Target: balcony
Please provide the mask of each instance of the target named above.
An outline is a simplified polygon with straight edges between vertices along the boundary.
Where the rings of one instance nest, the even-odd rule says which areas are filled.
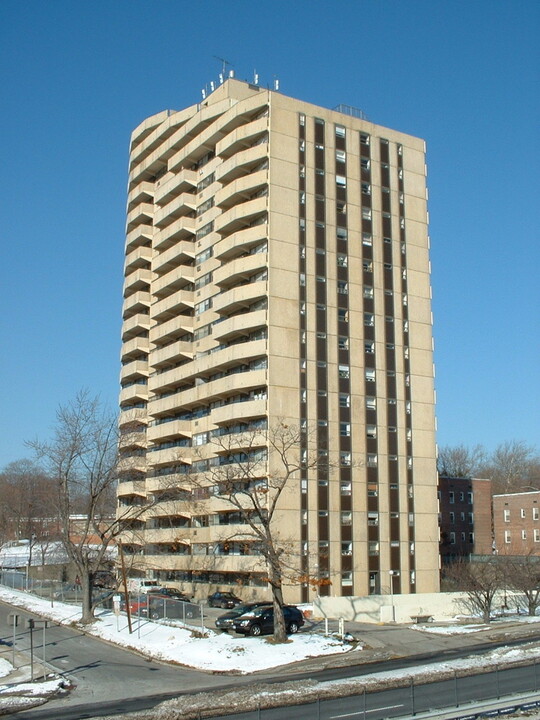
[[[174,268],[157,279],[153,281],[152,290],[153,294],[157,297],[162,297],[170,295],[174,291],[193,283],[194,277],[194,269],[190,266],[183,265]]]
[[[151,247],[143,246],[139,246],[126,255],[125,262],[125,275],[127,275],[134,270],[141,268],[149,268],[151,261],[153,252]]]
[[[228,424],[235,421],[247,420],[264,416],[267,414],[268,403],[266,398],[262,399],[249,399],[245,401],[239,401],[232,403],[213,409],[211,415],[212,422],[217,425],[224,424]]]
[[[195,249],[193,240],[186,240],[178,243],[172,247],[154,256],[152,262],[152,268],[155,273],[161,274],[181,265],[186,265],[192,262],[195,256]]]
[[[122,344],[121,355],[122,361],[128,360],[132,357],[134,359],[138,359],[138,356],[149,353],[149,339],[146,337],[136,337]]]
[[[145,545],[164,543],[170,544],[177,543],[189,543],[188,537],[190,532],[189,519],[186,518],[186,527],[174,527],[154,529],[147,529],[145,532]],[[187,534],[185,539],[182,534]]]
[[[139,401],[146,401],[148,396],[148,388],[147,383],[143,384],[136,383],[121,389],[119,401],[121,406]]]
[[[149,377],[149,369],[147,361],[135,360],[122,366],[120,376],[121,383],[141,377]]]
[[[216,341],[223,342],[234,338],[243,336],[248,337],[251,332],[256,329],[267,325],[268,321],[267,310],[264,309],[255,311],[244,313],[228,318],[213,326],[213,336]]]
[[[118,496],[135,496],[146,497],[146,485],[144,480],[137,480],[135,481],[127,481],[118,483],[117,490]]]
[[[173,420],[152,425],[147,428],[147,439],[149,442],[158,443],[172,438],[183,437],[191,437],[191,422],[188,420]]]
[[[230,183],[217,192],[215,196],[215,205],[223,209],[229,208],[239,203],[245,202],[259,190],[268,184],[268,170],[264,169],[243,176]]]
[[[204,386],[206,390],[208,399],[215,398],[226,398],[233,394],[241,392],[247,392],[266,385],[268,381],[267,372],[266,368],[258,370],[251,370],[244,372],[239,372],[213,381]]]
[[[194,363],[197,374],[205,374],[206,372],[222,370],[239,365],[248,363],[256,358],[267,355],[267,339],[262,339],[243,343],[239,343],[197,359]]]
[[[268,156],[268,144],[263,143],[239,152],[234,155],[220,164],[216,171],[216,179],[224,185],[239,177],[248,173],[255,167],[264,161]]]
[[[141,203],[132,210],[127,213],[126,222],[126,229],[128,232],[140,225],[151,225],[154,211],[154,205],[149,203]]]
[[[194,354],[193,344],[189,341],[181,341],[179,340],[156,350],[152,351],[150,357],[150,364],[152,368],[159,368],[174,364],[185,359],[192,359]]]
[[[149,493],[154,493],[165,492],[172,489],[190,489],[192,484],[189,476],[184,474],[171,474],[168,475],[152,477],[148,477],[146,481],[146,491]]]
[[[223,265],[214,271],[213,276],[214,283],[222,288],[230,287],[244,281],[248,281],[250,277],[259,271],[265,269],[268,265],[268,254],[265,252],[259,252],[237,258]]]
[[[195,236],[195,230],[196,218],[192,217],[183,216],[166,227],[156,233],[154,241],[154,250],[167,249],[175,243],[175,241],[189,238]]]
[[[152,277],[152,271],[148,269],[138,269],[128,275],[124,281],[124,298],[140,290],[145,290],[149,289],[150,284]]]
[[[151,307],[151,312],[152,318],[158,320],[163,319],[167,319],[173,315],[177,315],[187,310],[192,310],[194,306],[193,291],[179,290],[171,295],[155,303]]]
[[[214,257],[222,261],[225,261],[244,254],[249,253],[250,249],[259,244],[264,240],[267,239],[268,229],[267,223],[261,223],[251,227],[242,229],[220,240],[214,247]]]
[[[153,202],[154,188],[153,184],[149,182],[144,181],[133,187],[128,196],[128,210],[130,211],[135,208],[136,205],[143,203]]]
[[[227,235],[247,227],[259,216],[263,216],[267,211],[267,196],[262,196],[245,202],[235,206],[226,211],[216,218],[215,223],[215,230],[223,236]]]
[[[241,126],[237,128],[224,137],[216,146],[216,155],[225,160],[236,153],[253,145],[256,140],[268,132],[269,121],[269,117],[262,117],[254,121]]]
[[[146,410],[135,408],[136,409],[121,410],[119,416],[119,428],[122,430],[128,429],[130,425],[135,425],[146,424],[148,419]]]
[[[122,327],[122,341],[125,342],[133,337],[140,335],[142,331],[148,331],[150,327],[150,318],[148,314],[136,313],[124,321]]]
[[[126,252],[130,252],[140,246],[147,245],[152,242],[154,231],[152,225],[140,225],[126,234]]]
[[[138,291],[125,298],[123,305],[123,317],[127,319],[129,317],[134,313],[140,312],[150,308],[150,293],[145,291]]]
[[[164,206],[156,211],[154,217],[154,227],[162,228],[168,225],[174,220],[195,210],[197,202],[197,195],[188,193],[183,193],[174,198]]]
[[[163,322],[153,325],[150,330],[150,342],[161,345],[165,342],[188,333],[193,333],[193,317],[184,315],[180,315],[172,318]],[[155,352],[159,352],[157,349]]]
[[[213,308],[215,312],[225,315],[230,315],[234,312],[249,308],[256,300],[266,297],[268,292],[267,284],[267,280],[261,280],[236,287],[225,291],[214,297]]]
[[[189,192],[190,189],[196,188],[197,184],[197,174],[194,170],[183,168],[176,174],[168,173],[156,183],[154,194],[154,203],[163,206],[169,202],[175,197],[184,192]]]

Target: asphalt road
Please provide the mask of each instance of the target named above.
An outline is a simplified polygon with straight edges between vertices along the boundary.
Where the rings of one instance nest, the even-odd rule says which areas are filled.
[[[281,669],[246,677],[215,675],[147,660],[131,652],[83,634],[69,627],[53,625],[47,628],[45,638],[45,658],[50,667],[72,679],[77,687],[70,695],[50,702],[40,708],[16,714],[19,720],[76,720],[150,708],[166,699],[203,690],[217,690],[222,688],[293,679],[312,678],[318,681],[360,676],[376,670],[405,669],[421,662],[434,662],[472,653],[472,648],[460,648],[385,662],[294,672],[289,667],[286,679]],[[320,718],[362,717],[365,707],[371,719],[403,715],[414,708],[416,712],[431,707],[440,707],[508,692],[533,689],[540,675],[540,668],[532,667],[527,677],[527,670],[514,668],[472,678],[469,688],[466,678],[457,685],[452,681],[375,693],[321,702],[314,713],[313,705],[287,708],[286,718]],[[12,641],[12,630],[7,624],[7,614],[15,608],[0,602],[0,638],[7,642]],[[19,626],[16,638],[16,649],[27,651],[30,645],[30,630]],[[42,658],[42,630],[34,630],[35,656]],[[282,708],[271,711],[262,711],[261,718],[282,720],[285,716]],[[254,715],[248,713],[235,716],[239,720],[253,720]],[[493,643],[474,648],[478,652],[493,648]],[[16,609],[22,617],[33,615]],[[506,639],[504,645],[514,644]]]

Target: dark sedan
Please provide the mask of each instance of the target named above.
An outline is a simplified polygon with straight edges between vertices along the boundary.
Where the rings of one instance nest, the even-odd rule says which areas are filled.
[[[258,607],[265,606],[271,607],[271,603],[267,601],[259,601],[261,602],[248,603],[239,605],[232,609],[228,612],[218,617],[215,622],[215,626],[220,630],[226,632],[233,629],[233,623],[238,617]]]
[[[269,634],[274,632],[274,612],[273,607],[261,606],[250,611],[236,618],[233,622],[234,630],[238,633],[255,636],[263,634]],[[304,625],[304,618],[302,612],[297,608],[293,606],[284,606],[283,609],[286,631],[289,634],[294,634]]]
[[[242,600],[230,592],[222,592],[218,591],[208,596],[208,605],[211,607],[219,607],[224,609],[228,608],[232,608],[242,603]]]

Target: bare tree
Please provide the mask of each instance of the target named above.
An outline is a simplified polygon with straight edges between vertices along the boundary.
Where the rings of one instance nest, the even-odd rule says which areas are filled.
[[[0,474],[0,536],[3,541],[25,539],[38,541],[51,540],[55,536],[56,516],[56,509],[52,500],[53,481],[47,475],[43,469],[28,459],[22,459],[8,464]]]
[[[540,605],[540,557],[529,553],[528,555],[520,556],[499,556],[499,560],[508,587],[522,597],[527,606],[529,616],[536,616],[536,611]]]
[[[476,445],[471,448],[464,445],[456,446],[444,446],[439,449],[437,464],[438,470],[440,475],[450,477],[469,477],[478,476],[479,469],[486,463],[486,453],[482,445]]]
[[[465,606],[471,614],[481,614],[484,623],[490,623],[493,604],[496,595],[503,585],[499,564],[496,557],[480,562],[470,562],[464,558],[446,567],[445,575],[455,590],[466,592]]]
[[[306,447],[306,435],[297,427],[279,421],[275,426],[267,430],[255,430],[243,433],[225,435],[214,438],[213,443],[221,464],[210,468],[210,481],[215,488],[214,493],[234,510],[243,529],[234,531],[229,537],[229,541],[235,540],[254,546],[264,560],[267,577],[272,592],[274,611],[274,637],[277,642],[286,642],[286,631],[283,613],[283,584],[286,579],[291,578],[297,582],[301,574],[295,556],[295,549],[276,522],[278,514],[283,506],[280,502],[287,493],[298,489],[301,473],[305,474],[324,463],[328,468],[328,457],[323,459],[300,448]]]
[[[127,522],[134,522],[135,516],[143,514],[145,506],[123,509],[114,517],[116,482],[119,464],[117,418],[103,408],[98,398],[92,398],[87,391],[80,391],[72,402],[58,409],[53,437],[49,443],[36,441],[28,442],[39,458],[46,466],[49,476],[55,481],[55,499],[60,525],[61,538],[67,555],[75,567],[80,579],[82,592],[82,623],[88,623],[94,620],[94,609],[92,601],[92,575],[107,564],[115,540]],[[75,528],[72,520],[74,513],[80,515]]]
[[[483,475],[492,479],[495,492],[501,493],[518,492],[529,489],[540,488],[540,458],[535,447],[527,444],[523,441],[511,440],[499,444],[494,451],[486,460],[481,468]]]

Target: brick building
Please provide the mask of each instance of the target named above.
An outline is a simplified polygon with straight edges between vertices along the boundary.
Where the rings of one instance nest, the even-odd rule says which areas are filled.
[[[513,555],[540,555],[540,491],[493,495],[493,528],[495,549],[498,554]]]
[[[472,554],[487,555],[492,553],[492,531],[491,480],[475,478],[457,478],[440,476],[438,494],[439,500],[440,553],[443,564],[459,557],[468,556]]]

